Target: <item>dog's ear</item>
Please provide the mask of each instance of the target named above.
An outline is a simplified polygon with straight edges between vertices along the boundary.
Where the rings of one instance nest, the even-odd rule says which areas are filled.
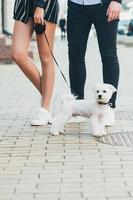
[[[113,85],[109,84],[108,84],[110,89],[111,89],[113,93],[117,91],[117,90]]]

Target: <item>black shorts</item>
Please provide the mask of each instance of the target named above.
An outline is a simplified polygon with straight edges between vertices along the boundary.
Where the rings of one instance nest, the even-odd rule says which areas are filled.
[[[33,19],[34,13],[34,0],[25,0],[27,1],[21,0],[15,0],[14,11],[13,19],[14,18],[16,20],[21,21],[25,23],[27,23],[30,17],[32,17]],[[44,14],[44,19],[49,22],[57,24],[59,11],[59,5],[58,0],[50,0],[48,1],[47,1]]]

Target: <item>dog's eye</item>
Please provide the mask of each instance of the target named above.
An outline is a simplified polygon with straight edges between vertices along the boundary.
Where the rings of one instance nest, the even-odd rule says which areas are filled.
[[[103,93],[106,93],[108,91],[104,90],[103,89]]]
[[[99,93],[99,90],[97,90],[97,93]]]

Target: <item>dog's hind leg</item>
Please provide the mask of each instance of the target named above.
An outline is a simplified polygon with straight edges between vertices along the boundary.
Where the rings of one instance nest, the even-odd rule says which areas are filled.
[[[64,131],[64,125],[70,120],[72,116],[72,112],[68,111],[67,112],[63,112],[58,115],[58,116],[53,119],[52,126],[50,132],[52,135],[59,135],[59,133],[63,133]]]
[[[57,119],[55,117],[52,121],[52,125],[50,130],[50,134],[55,135],[59,135],[59,130],[57,122]]]

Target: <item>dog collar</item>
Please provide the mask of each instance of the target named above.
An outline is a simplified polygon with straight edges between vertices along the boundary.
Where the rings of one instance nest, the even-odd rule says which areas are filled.
[[[109,103],[98,102],[99,105],[107,105]]]

